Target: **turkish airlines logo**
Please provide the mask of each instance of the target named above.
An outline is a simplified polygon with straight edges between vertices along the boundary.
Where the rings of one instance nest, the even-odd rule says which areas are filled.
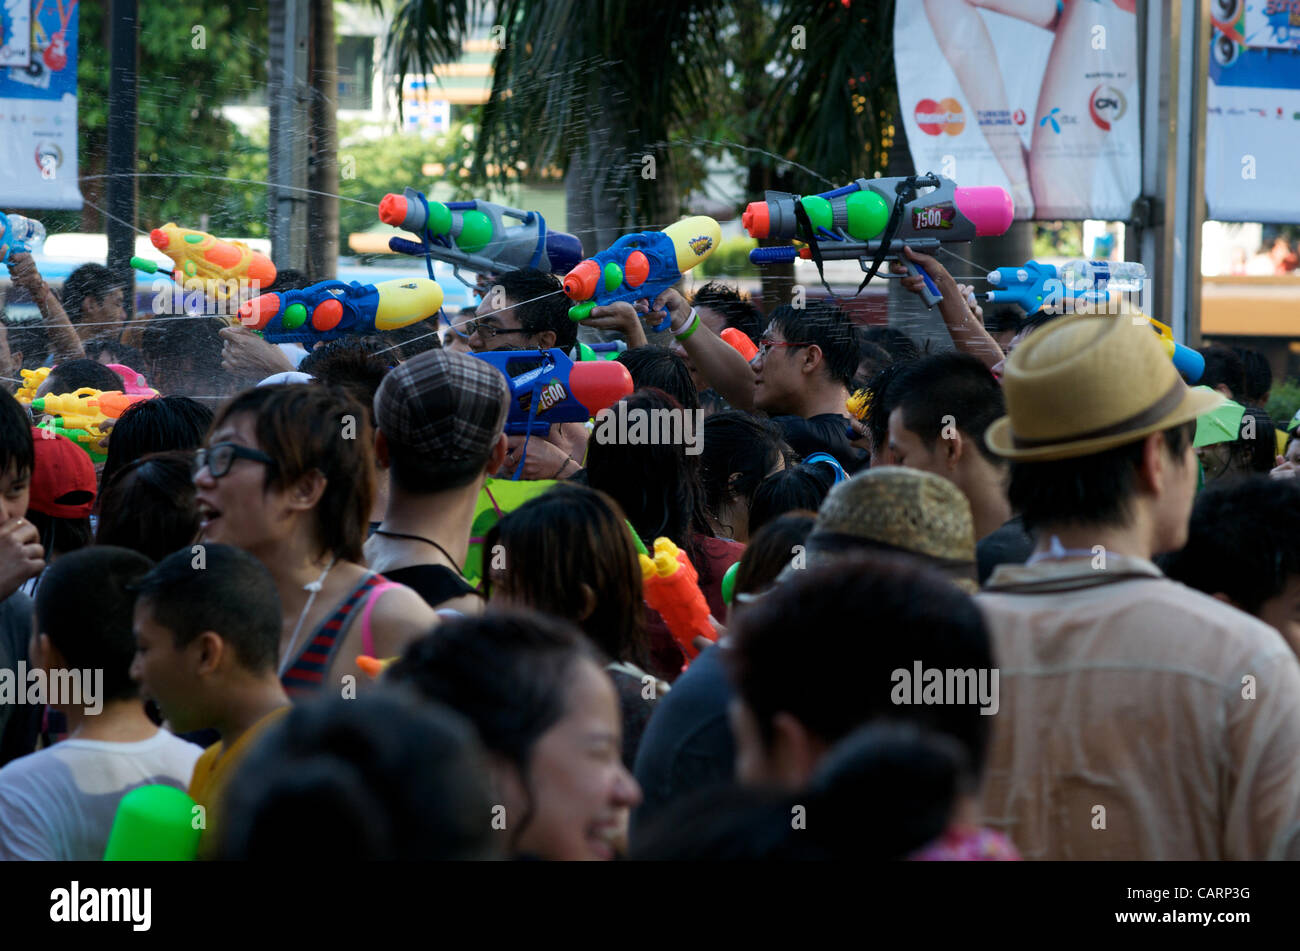
[[[962,133],[966,121],[963,108],[958,101],[952,98],[945,98],[937,102],[931,99],[924,99],[917,103],[914,113],[915,119],[921,131],[929,135],[936,136],[946,133],[952,137]]]
[[[1104,131],[1110,131],[1113,124],[1123,117],[1126,111],[1126,100],[1120,90],[1112,86],[1103,84],[1096,87],[1089,96],[1089,111],[1092,121]]]

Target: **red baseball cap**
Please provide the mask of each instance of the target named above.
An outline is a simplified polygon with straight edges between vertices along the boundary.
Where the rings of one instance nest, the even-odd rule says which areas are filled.
[[[35,465],[31,481],[28,507],[51,517],[76,519],[88,516],[92,511],[96,490],[96,478],[94,466],[87,453],[66,437],[32,426],[35,455]]]

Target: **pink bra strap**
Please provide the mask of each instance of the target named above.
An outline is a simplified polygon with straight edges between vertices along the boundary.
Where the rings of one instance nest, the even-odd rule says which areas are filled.
[[[380,595],[389,589],[401,587],[399,584],[385,580],[373,586],[362,613],[360,620],[362,630],[363,654],[374,657],[374,647],[373,636],[370,623],[370,615]]]

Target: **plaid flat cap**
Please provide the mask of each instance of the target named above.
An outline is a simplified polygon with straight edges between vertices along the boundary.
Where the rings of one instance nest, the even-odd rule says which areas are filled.
[[[508,413],[509,392],[504,375],[492,365],[469,355],[441,350],[430,350],[398,365],[385,377],[374,399],[376,425],[390,443],[398,444],[432,462],[454,462],[481,457],[502,432]]]

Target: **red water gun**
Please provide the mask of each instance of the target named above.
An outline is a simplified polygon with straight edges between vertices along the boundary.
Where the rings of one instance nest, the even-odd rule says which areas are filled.
[[[710,611],[708,604],[699,586],[697,573],[687,556],[668,537],[655,538],[653,559],[645,554],[638,555],[643,574],[644,598],[648,605],[660,614],[674,639],[690,662],[700,653],[693,642],[698,635],[715,642],[717,635],[709,619]]]

